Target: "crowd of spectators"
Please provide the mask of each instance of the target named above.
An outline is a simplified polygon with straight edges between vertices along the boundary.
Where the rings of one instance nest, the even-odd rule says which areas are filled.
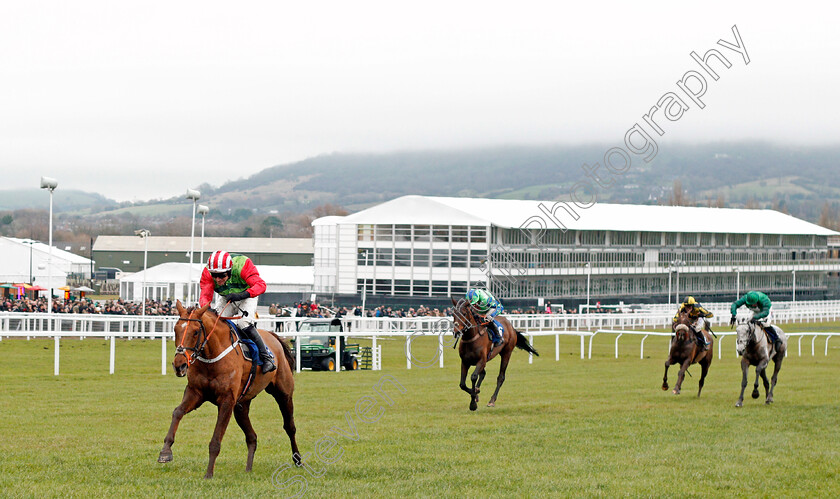
[[[110,300],[100,300],[96,301],[86,298],[72,297],[68,300],[60,299],[54,299],[52,303],[52,313],[128,315],[142,315],[141,304],[120,299]],[[40,297],[36,299],[26,298],[17,299],[7,298],[0,300],[0,311],[11,312],[36,312],[47,313],[48,303],[46,298]],[[152,300],[146,300],[145,315],[167,316],[176,315],[172,301],[159,302]]]
[[[423,306],[402,308],[382,305],[368,307],[363,311],[360,306],[348,307],[329,307],[322,304],[307,301],[286,305],[272,303],[268,308],[269,315],[283,317],[340,318],[345,316],[386,317],[398,318],[409,317],[443,317],[452,315],[452,307],[436,308]],[[119,299],[94,301],[90,299],[72,296],[68,300],[54,299],[52,306],[53,313],[130,315],[141,315],[142,310],[139,303]],[[0,312],[46,312],[48,306],[46,298],[41,297],[36,299],[26,298],[17,299],[11,298],[0,298]],[[177,315],[173,300],[159,301],[146,299],[145,315],[156,316],[166,316]],[[505,309],[505,314],[577,313],[577,309],[553,309],[549,301],[544,307],[530,307]],[[615,313],[615,308],[603,307],[598,304],[591,309],[591,313]]]

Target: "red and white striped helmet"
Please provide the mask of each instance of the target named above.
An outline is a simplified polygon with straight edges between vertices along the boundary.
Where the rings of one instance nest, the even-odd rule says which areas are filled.
[[[207,266],[210,273],[223,273],[231,270],[232,266],[232,259],[230,253],[223,251],[215,251],[210,257]]]

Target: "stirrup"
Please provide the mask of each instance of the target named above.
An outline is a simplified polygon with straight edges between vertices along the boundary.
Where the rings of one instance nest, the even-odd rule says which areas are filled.
[[[263,363],[261,367],[263,373],[268,373],[273,371],[277,368],[273,361],[269,358],[267,357],[263,359],[261,359]]]

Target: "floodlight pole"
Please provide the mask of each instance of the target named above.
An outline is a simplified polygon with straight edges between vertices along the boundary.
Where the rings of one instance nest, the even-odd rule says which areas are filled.
[[[740,270],[738,267],[734,267],[733,270],[736,274],[736,300],[740,298]]]
[[[52,239],[53,231],[52,227],[53,211],[53,193],[58,183],[55,179],[47,177],[41,177],[40,186],[43,189],[48,189],[50,194],[49,211],[49,237],[48,270],[48,281],[47,285],[48,291],[48,308],[47,313],[52,314],[52,246],[53,244]]]
[[[366,297],[367,280],[366,276],[363,280],[362,305],[361,315],[363,319],[365,317]],[[368,262],[368,249],[358,249],[358,253],[364,254],[365,260],[365,267],[367,270]]]
[[[185,197],[193,200],[193,205],[190,242],[190,259],[188,291],[188,299],[187,299],[189,306],[192,306],[192,296],[193,284],[192,279],[193,261],[194,243],[195,221],[197,206],[197,202],[200,197],[200,192],[196,190],[188,188]]]
[[[145,293],[146,281],[147,259],[148,238],[151,232],[146,229],[136,230],[135,234],[144,239],[144,258],[143,277],[141,295],[141,317],[145,317],[145,300],[146,296]]]
[[[201,238],[200,249],[200,259],[199,263],[204,263],[203,257],[204,253],[204,245],[205,223],[205,217],[209,211],[209,207],[205,205],[198,205],[197,210],[202,218]]]

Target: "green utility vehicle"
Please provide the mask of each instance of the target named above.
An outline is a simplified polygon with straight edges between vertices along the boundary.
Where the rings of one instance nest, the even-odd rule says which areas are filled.
[[[336,371],[336,353],[335,346],[337,337],[341,337],[341,351],[340,356],[341,366],[347,370],[355,370],[359,368],[359,344],[348,344],[345,337],[340,336],[343,331],[340,319],[307,319],[298,323],[297,331],[304,334],[295,338],[295,346],[299,341],[300,351],[301,367],[316,370]]]

